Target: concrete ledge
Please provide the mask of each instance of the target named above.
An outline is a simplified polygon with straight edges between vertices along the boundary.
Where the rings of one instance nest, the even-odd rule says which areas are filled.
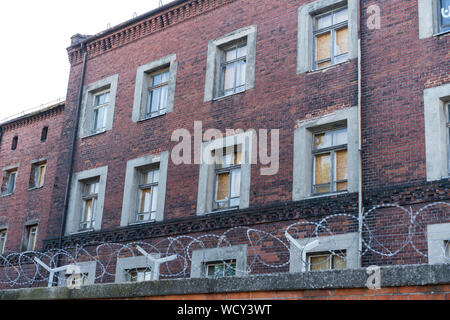
[[[129,284],[104,284],[87,286],[77,290],[70,290],[64,287],[21,289],[0,291],[0,300],[32,300],[59,299],[120,299],[136,297],[146,297],[172,295],[182,295],[216,293],[272,291],[300,290],[365,288],[368,277],[365,269],[324,271],[292,274],[279,274],[254,276],[239,278],[231,278],[211,279],[207,278],[167,280]],[[446,265],[418,265],[385,267],[381,267],[381,287],[420,286],[450,284],[450,264]]]

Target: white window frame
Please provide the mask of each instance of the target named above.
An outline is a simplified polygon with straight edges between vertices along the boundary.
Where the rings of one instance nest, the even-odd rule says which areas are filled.
[[[316,16],[338,8],[347,6],[348,10],[348,26],[349,44],[348,61],[358,57],[358,0],[318,0],[302,6],[298,8],[298,28],[297,51],[297,74],[308,73],[306,72],[317,71],[314,67],[314,42],[313,27]],[[336,64],[334,65],[328,66],[319,70],[336,66]]]
[[[164,151],[157,155],[151,155],[127,161],[126,172],[124,187],[121,221],[120,224],[122,227],[135,224],[152,222],[157,221],[164,221],[164,215],[168,167],[169,161],[169,151]],[[158,195],[157,198],[157,207],[154,221],[149,221],[137,222],[136,218],[138,202],[138,190],[140,174],[140,168],[144,167],[159,167]]]
[[[101,230],[102,219],[105,199],[106,186],[108,167],[106,166],[76,173],[73,175],[70,195],[68,212],[66,226],[66,235],[75,234],[90,231],[96,231]],[[85,231],[80,230],[80,226],[82,210],[82,201],[83,189],[85,182],[97,178],[99,179],[99,188],[95,210],[95,217],[92,217],[95,223],[92,229],[84,230]]]
[[[19,166],[18,165],[14,165],[3,169],[2,172],[1,181],[0,183],[3,183],[3,177],[4,175],[9,173],[10,176],[8,178],[8,184],[7,191],[3,193],[0,193],[0,197],[4,197],[13,195],[16,189],[18,176],[19,168]],[[10,187],[11,181],[10,183],[11,175],[13,173],[15,174],[14,183],[12,190],[13,191],[10,191]]]
[[[32,161],[31,166],[32,169],[30,175],[30,179],[29,190],[38,189],[44,187],[45,183],[45,179],[47,172],[48,165],[48,161],[47,157],[42,159]],[[40,185],[36,185],[36,170],[38,170],[43,166],[45,166],[42,179],[42,184]],[[34,185],[31,185],[31,181],[34,181]]]
[[[448,118],[446,107],[447,103],[450,102],[450,83],[424,90],[424,109],[425,131],[426,163],[426,169],[427,181],[437,181],[449,177],[449,157],[450,157],[448,144],[450,140],[447,124]]]
[[[178,64],[176,54],[171,54],[169,55],[154,61],[145,64],[138,67],[136,74],[136,80],[132,114],[132,121],[135,122],[143,121],[167,114],[173,112],[174,108],[175,93],[176,89],[177,71]],[[149,89],[148,76],[164,69],[169,69],[169,74],[166,109],[165,111],[153,116],[148,117],[146,113],[148,90]]]
[[[254,134],[252,130],[247,132],[202,143],[202,153],[199,177],[197,201],[197,215],[203,215],[231,210],[235,210],[237,208],[218,210],[214,210],[213,205],[215,197],[215,159],[214,155],[217,150],[221,150],[228,149],[232,147],[239,147],[242,151],[240,198],[239,209],[244,209],[249,207],[250,203],[251,171],[252,157],[256,156],[252,152]]]
[[[359,172],[360,168],[359,161],[359,142],[358,119],[358,110],[356,106],[350,108],[342,109],[326,115],[306,120],[298,121],[294,134],[293,189],[293,200],[296,201],[314,197],[324,197],[336,194],[358,192],[359,186]],[[348,181],[348,191],[323,194],[313,194],[313,134],[320,131],[326,131],[343,126],[347,127],[347,151],[348,163],[347,167]]]
[[[349,233],[337,235],[315,237],[311,238],[296,239],[296,241],[300,246],[304,246],[317,240],[319,240],[319,245],[306,252],[306,254],[311,253],[333,252],[346,251],[346,261],[347,269],[355,269],[360,267],[359,248],[359,235],[356,231],[355,233]],[[308,262],[303,260],[303,252],[295,245],[291,241],[290,248],[290,266],[289,273],[296,273],[303,272],[303,270],[309,270]]]
[[[24,229],[22,241],[22,251],[35,251],[38,239],[39,233],[39,222],[35,221],[31,221],[27,223],[26,223],[24,227]],[[30,238],[31,232],[33,228],[36,228],[35,233],[34,239],[33,243],[30,243]]]
[[[204,102],[206,102],[218,99],[241,93],[254,88],[255,84],[256,45],[257,41],[257,25],[252,25],[234,31],[214,40],[209,41],[208,45],[208,49],[206,70]],[[229,94],[224,96],[220,91],[221,81],[221,58],[225,49],[234,44],[239,43],[244,41],[246,39],[247,48],[245,80],[245,89],[240,91]]]
[[[85,138],[103,133],[112,129],[113,125],[114,114],[119,75],[117,74],[85,86],[83,89],[83,97],[81,105],[82,106],[80,118],[80,126],[78,134],[80,138]],[[93,126],[94,112],[94,102],[97,95],[107,92],[108,91],[110,92],[109,101],[106,107],[107,108],[105,122],[105,127],[100,130],[94,130]]]
[[[0,255],[3,255],[5,251],[7,239],[8,237],[8,228],[6,227],[0,227],[0,241],[1,245],[0,246]]]

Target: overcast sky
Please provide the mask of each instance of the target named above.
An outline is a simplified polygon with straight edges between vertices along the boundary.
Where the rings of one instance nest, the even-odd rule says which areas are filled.
[[[0,1],[0,26],[1,34],[0,67],[0,120],[23,111],[55,100],[59,98],[65,98],[69,71],[69,66],[66,48],[70,45],[70,37],[76,33],[87,34],[94,34],[106,29],[108,24],[114,26],[132,18],[135,12],[140,15],[157,7],[160,0],[129,0],[125,1],[109,0],[79,0],[75,1],[53,0],[24,0],[20,1]],[[163,0],[164,5],[171,0]]]

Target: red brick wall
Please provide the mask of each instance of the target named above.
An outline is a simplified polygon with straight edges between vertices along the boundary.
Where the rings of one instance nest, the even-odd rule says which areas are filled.
[[[435,286],[395,287],[376,290],[362,289],[342,289],[320,290],[277,291],[253,292],[207,294],[160,296],[149,297],[143,299],[150,300],[450,300],[450,285],[437,285]]]

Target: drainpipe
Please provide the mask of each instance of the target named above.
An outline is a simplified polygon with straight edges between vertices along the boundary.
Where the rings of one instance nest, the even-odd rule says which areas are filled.
[[[81,42],[81,47],[84,54],[83,59],[82,71],[79,90],[78,103],[76,111],[75,120],[75,124],[73,134],[72,146],[71,149],[68,164],[69,162],[69,170],[66,184],[65,193],[64,208],[59,241],[59,248],[63,249],[62,248],[62,241],[65,234],[66,225],[68,208],[72,178],[74,162],[74,158],[78,133],[79,127],[81,108],[86,69],[87,61],[87,53],[86,46],[85,42]]]
[[[358,242],[360,257],[360,267],[362,264],[362,249],[363,240],[362,242],[363,221],[364,207],[363,203],[362,168],[362,123],[361,119],[362,115],[362,62],[361,39],[361,0],[359,0],[358,3],[358,123],[359,145],[359,178],[358,201],[358,224],[359,244]]]

